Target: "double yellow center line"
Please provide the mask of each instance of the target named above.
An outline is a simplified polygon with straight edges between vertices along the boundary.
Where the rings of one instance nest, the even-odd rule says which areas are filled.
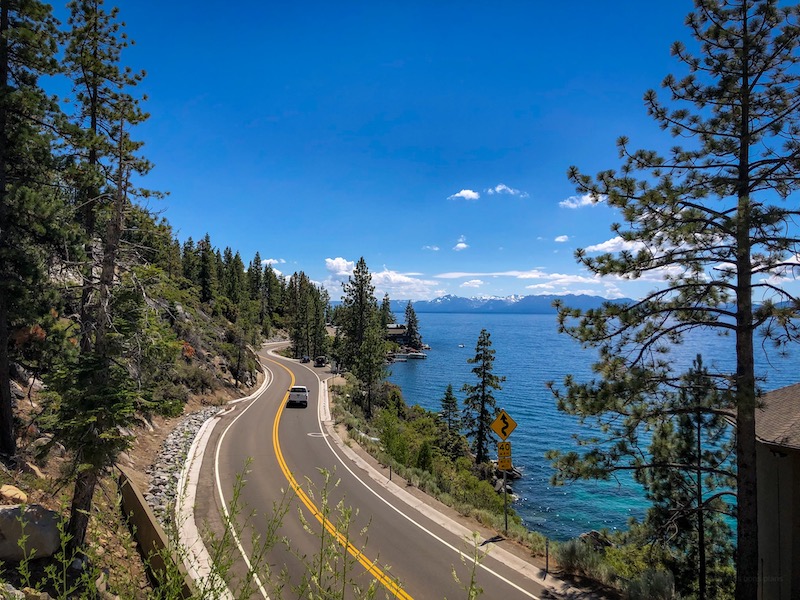
[[[352,556],[381,584],[396,598],[404,600],[413,600],[411,596],[401,588],[399,584],[380,569],[376,562],[371,560],[358,549],[351,544],[346,536],[340,532],[337,528],[317,507],[298,483],[286,463],[281,450],[278,432],[279,424],[288,396],[288,391],[278,410],[273,426],[273,445],[276,457],[280,467],[290,486],[300,500],[321,524],[337,541]],[[277,362],[275,363],[288,372],[291,378],[292,387],[295,382],[294,374],[283,364]]]

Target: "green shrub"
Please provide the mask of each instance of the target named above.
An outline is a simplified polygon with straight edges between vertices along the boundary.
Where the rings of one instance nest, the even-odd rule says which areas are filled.
[[[176,416],[182,414],[185,405],[188,399],[188,391],[184,386],[171,382],[163,382],[153,391],[153,399],[157,413],[167,416]]]
[[[662,552],[650,545],[641,545],[633,543],[606,548],[605,553],[605,560],[614,570],[618,576],[626,580],[631,580],[648,570],[658,570],[663,569],[663,564],[660,559]]]
[[[214,378],[213,374],[199,366],[194,364],[187,364],[183,362],[179,362],[176,366],[176,373],[178,380],[184,384],[188,389],[195,393],[200,393],[211,392],[214,388]]]
[[[629,582],[627,589],[629,600],[674,600],[678,598],[675,592],[674,578],[669,571],[658,571],[650,569],[645,571]]]
[[[602,555],[580,539],[572,539],[558,545],[555,554],[557,560],[562,569],[570,573],[577,574],[581,574],[592,577],[597,572],[602,560]]]

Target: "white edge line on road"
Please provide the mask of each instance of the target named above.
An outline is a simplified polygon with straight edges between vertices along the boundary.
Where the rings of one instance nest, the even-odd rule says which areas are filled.
[[[227,522],[230,522],[230,516],[223,493],[221,481],[219,474],[219,455],[221,446],[226,435],[229,430],[255,403],[251,403],[240,412],[225,429],[221,435],[215,448],[214,469],[214,473],[220,502]],[[257,573],[252,570],[252,565],[246,552],[242,545],[235,528],[230,528],[230,532],[249,570],[251,571],[258,588],[265,600],[270,600],[266,590]],[[267,366],[262,364],[266,371],[270,373],[270,381],[272,378],[272,372]]]
[[[179,544],[185,551],[183,562],[191,578],[195,581],[206,580],[224,600],[232,600],[233,596],[225,583],[214,569],[211,558],[199,533],[194,514],[197,486],[203,454],[214,428],[219,421],[219,416],[224,413],[220,413],[204,422],[191,444],[184,467],[180,474],[177,489],[175,509],[175,516],[178,530]],[[257,391],[246,397],[231,401],[227,404],[237,404],[243,401],[251,400],[262,394],[272,381],[273,375],[270,369],[261,363],[265,370],[262,384]],[[234,536],[243,556],[244,552],[234,531]],[[220,490],[223,508],[227,516],[227,510]],[[215,458],[215,474],[218,474],[218,466]],[[217,488],[221,487],[217,476]],[[246,556],[245,558],[250,569],[250,564]]]
[[[180,475],[175,509],[176,515],[181,515],[178,527],[181,547],[185,549],[184,564],[192,581],[207,581],[214,590],[220,591],[221,598],[232,599],[233,597],[225,584],[213,568],[211,558],[201,537],[194,518],[194,511],[189,508],[194,506],[196,498],[196,483],[191,486],[188,482],[197,482],[202,461],[202,453],[198,453],[198,449],[205,447],[217,420],[216,416],[205,421],[192,443],[189,452],[187,461]]]
[[[353,462],[367,472],[374,481],[403,500],[406,504],[420,512],[441,526],[467,539],[471,537],[472,532],[443,515],[438,511],[429,507],[398,486],[393,484],[393,489],[389,489],[389,482],[379,474],[359,456],[342,442],[332,427],[332,423],[329,419],[324,424],[321,420],[319,424],[321,433],[326,433],[324,427],[329,430],[324,436],[327,444],[344,468],[375,496],[397,513],[426,533],[467,560],[473,560],[472,556],[468,555],[434,533],[382,497],[374,490],[353,471],[333,448],[329,438],[333,438],[337,447]],[[478,566],[534,600],[541,599],[483,564],[478,562]],[[539,578],[532,577],[528,564],[520,561],[527,568],[519,569],[529,578],[542,584]],[[324,386],[326,390],[324,401],[328,404],[327,381]],[[488,550],[483,556],[489,555]],[[513,556],[509,553],[504,553]]]
[[[409,506],[424,514],[434,522],[467,539],[472,535],[471,531],[426,505],[398,486],[389,482],[353,451],[345,445],[332,428],[327,381],[323,381],[316,375],[321,384],[318,413],[318,424],[327,444],[342,466],[374,495],[398,514],[441,543],[469,561],[473,558],[441,538],[382,497],[354,472],[334,449],[328,438],[333,438],[338,448],[354,463],[369,474],[376,483],[394,494]],[[210,557],[197,529],[193,509],[196,496],[197,479],[202,461],[202,453],[219,418],[219,413],[204,423],[190,448],[189,457],[180,476],[175,512],[181,517],[178,521],[180,542],[190,553],[184,560],[191,575],[199,577],[219,577],[213,571]],[[502,554],[506,563],[539,584],[552,587],[531,571],[532,567],[501,548],[494,547],[492,555]],[[225,502],[219,475],[219,448],[228,430],[251,407],[247,406],[228,426],[221,435],[215,451],[215,477],[219,496],[226,519],[230,518]],[[272,371],[262,362],[265,372],[265,379],[258,391],[251,395],[228,403],[235,404],[256,398],[267,388],[273,377]],[[480,568],[500,579],[534,600],[541,599],[479,562]],[[236,532],[232,530],[233,538],[249,570],[252,566]],[[258,576],[254,574],[260,592],[266,600],[270,600]],[[224,598],[229,599],[233,597],[223,581]]]

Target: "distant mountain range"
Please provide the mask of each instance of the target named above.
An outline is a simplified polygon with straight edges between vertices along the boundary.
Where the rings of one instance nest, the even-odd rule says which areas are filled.
[[[536,295],[522,296],[466,298],[452,295],[447,295],[428,301],[413,301],[412,305],[416,313],[483,313],[512,314],[555,314],[557,310],[553,306],[554,300],[562,300],[567,307],[583,309],[597,308],[609,300],[600,296],[582,295]],[[403,314],[408,301],[393,301],[391,303],[392,311],[397,314]],[[625,298],[613,300],[616,302],[627,302],[632,300]]]

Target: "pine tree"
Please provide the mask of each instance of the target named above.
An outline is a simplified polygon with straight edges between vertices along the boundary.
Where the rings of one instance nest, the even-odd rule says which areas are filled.
[[[226,247],[222,255],[222,266],[217,260],[219,282],[221,291],[227,301],[223,300],[221,312],[229,321],[236,323],[240,314],[245,308],[243,304],[249,295],[245,283],[246,279],[244,269],[244,264],[238,251],[234,253],[230,247]]]
[[[422,338],[420,333],[418,320],[411,301],[408,301],[405,311],[406,333],[407,344],[412,348],[419,350],[422,348]]]
[[[679,391],[668,394],[657,417],[647,453],[638,453],[633,462],[636,480],[645,486],[646,496],[654,504],[648,511],[644,524],[654,537],[669,548],[668,566],[675,577],[676,587],[684,595],[700,599],[724,597],[732,581],[726,581],[733,557],[730,528],[723,517],[733,515],[734,510],[724,498],[733,495],[736,474],[729,420],[730,401],[719,397],[699,354],[693,366],[682,378]]]
[[[249,298],[254,301],[260,301],[261,292],[263,285],[263,278],[260,254],[258,251],[247,268],[247,277]]]
[[[149,169],[149,163],[134,153],[142,145],[128,139],[123,150],[118,134],[121,120],[132,126],[142,122],[148,117],[139,107],[138,101],[127,91],[139,83],[145,74],[121,67],[121,53],[130,44],[118,19],[119,8],[105,10],[103,0],[73,0],[67,4],[70,11],[63,62],[64,70],[72,81],[75,98],[71,103],[70,126],[65,128],[70,149],[74,156],[72,175],[78,217],[85,234],[85,253],[88,259],[83,265],[82,297],[80,303],[81,349],[85,352],[91,351],[97,325],[97,264],[104,259],[96,254],[97,237],[108,231],[103,221],[114,199],[106,190],[113,164],[118,161],[121,148],[129,171],[144,175]],[[141,189],[140,195],[149,194]]]
[[[195,256],[196,264],[194,268],[196,271],[196,281],[199,287],[200,295],[200,301],[204,303],[211,303],[216,295],[218,288],[218,276],[216,268],[216,260],[213,247],[211,241],[210,236],[207,232],[203,239],[197,245],[197,253],[199,257]]]
[[[289,324],[289,336],[292,343],[292,349],[294,357],[309,356],[313,353],[312,346],[312,335],[313,329],[312,320],[316,314],[313,309],[314,303],[314,297],[316,290],[307,275],[302,271],[293,275],[288,279],[287,294],[287,313]]]
[[[328,348],[327,314],[329,309],[330,301],[328,292],[323,288],[317,288],[317,292],[313,297],[312,338],[312,351],[311,356],[323,356],[327,354]]]
[[[453,460],[457,458],[461,455],[462,441],[461,431],[462,421],[457,397],[454,395],[452,384],[448,384],[445,394],[441,400],[441,406],[440,419],[443,424],[442,441],[442,447]]]
[[[441,400],[441,417],[446,427],[448,432],[453,432],[460,433],[461,425],[461,417],[458,405],[458,401],[453,391],[452,384],[448,384],[445,394]]]
[[[385,330],[381,325],[378,313],[375,311],[366,329],[353,366],[353,372],[360,381],[366,393],[364,409],[367,419],[371,418],[375,392],[378,384],[385,379],[388,374],[386,367],[386,358],[387,344],[385,338]]]
[[[190,235],[182,246],[182,273],[185,278],[193,284],[198,284],[200,280],[199,273],[199,258],[197,249],[193,239]]]
[[[279,277],[270,263],[264,266],[264,273],[263,280],[265,309],[266,317],[271,320],[280,315],[281,308],[283,304],[284,283],[281,277]]]
[[[381,323],[384,329],[390,324],[395,322],[395,318],[391,308],[391,302],[388,293],[385,293],[380,307],[380,317]]]
[[[121,52],[129,44],[118,20],[118,9],[104,10],[102,0],[75,0],[69,4],[70,13],[64,64],[75,88],[75,100],[68,140],[76,161],[73,173],[81,225],[84,229],[87,260],[84,266],[80,313],[81,325],[80,356],[77,364],[65,366],[75,377],[62,377],[61,382],[72,387],[58,389],[62,395],[61,410],[66,414],[59,431],[78,465],[67,531],[71,550],[79,550],[84,544],[96,485],[101,472],[116,460],[118,452],[131,442],[121,431],[132,421],[136,404],[142,394],[125,365],[126,343],[117,326],[120,320],[136,320],[139,316],[115,314],[115,287],[124,268],[122,243],[126,220],[132,210],[131,197],[149,196],[150,192],[136,188],[131,180],[148,172],[150,164],[137,153],[142,144],[130,138],[130,129],[148,118],[130,91],[144,76],[121,66]]]
[[[476,355],[466,361],[470,364],[476,365],[470,370],[476,377],[478,382],[474,385],[464,384],[462,390],[467,394],[464,400],[463,419],[467,437],[471,439],[471,445],[476,457],[476,463],[481,464],[488,460],[488,445],[490,434],[490,426],[497,414],[496,400],[494,396],[494,390],[502,390],[501,383],[505,381],[505,377],[493,374],[495,350],[491,348],[492,344],[489,332],[482,328],[476,346]]]
[[[63,202],[51,191],[52,165],[51,138],[42,125],[53,123],[54,107],[38,83],[39,77],[55,72],[55,29],[49,6],[34,0],[3,0],[0,4],[0,453],[10,457],[16,453],[9,365],[10,334],[12,328],[29,319],[36,287],[45,281],[45,259],[49,253],[46,246],[55,244],[60,236],[59,228],[66,223],[58,216],[63,212]]]
[[[695,0],[696,9],[685,22],[698,44],[699,56],[692,55],[679,41],[672,46],[673,53],[689,72],[682,80],[668,75],[662,82],[677,108],[665,107],[653,90],[645,93],[646,108],[659,126],[692,145],[673,148],[667,157],[650,150],[630,151],[626,137],[617,142],[624,162],[620,172],[604,171],[592,178],[571,167],[569,176],[580,192],[619,210],[627,223],[613,227],[629,250],[593,257],[580,249],[575,256],[593,274],[636,278],[648,274],[665,273],[665,285],[637,302],[583,312],[561,308],[561,327],[582,342],[601,348],[597,371],[604,379],[591,391],[579,388],[569,379],[563,409],[582,415],[627,412],[623,400],[609,392],[636,374],[639,389],[673,379],[663,348],[679,342],[685,332],[699,327],[730,334],[735,338],[736,371],[712,377],[716,382],[731,381],[736,410],[737,500],[737,599],[756,598],[758,578],[758,543],[755,414],[758,395],[754,366],[754,338],[757,328],[779,346],[797,340],[796,316],[800,302],[775,282],[795,270],[798,241],[793,228],[800,210],[780,203],[798,188],[800,165],[800,94],[798,6],[778,6],[777,0]]]
[[[343,285],[344,294],[340,311],[341,324],[343,331],[344,343],[342,360],[346,366],[354,366],[363,342],[365,338],[367,329],[377,311],[377,302],[374,296],[374,287],[371,282],[371,276],[364,259],[362,256],[357,263],[352,275]]]

